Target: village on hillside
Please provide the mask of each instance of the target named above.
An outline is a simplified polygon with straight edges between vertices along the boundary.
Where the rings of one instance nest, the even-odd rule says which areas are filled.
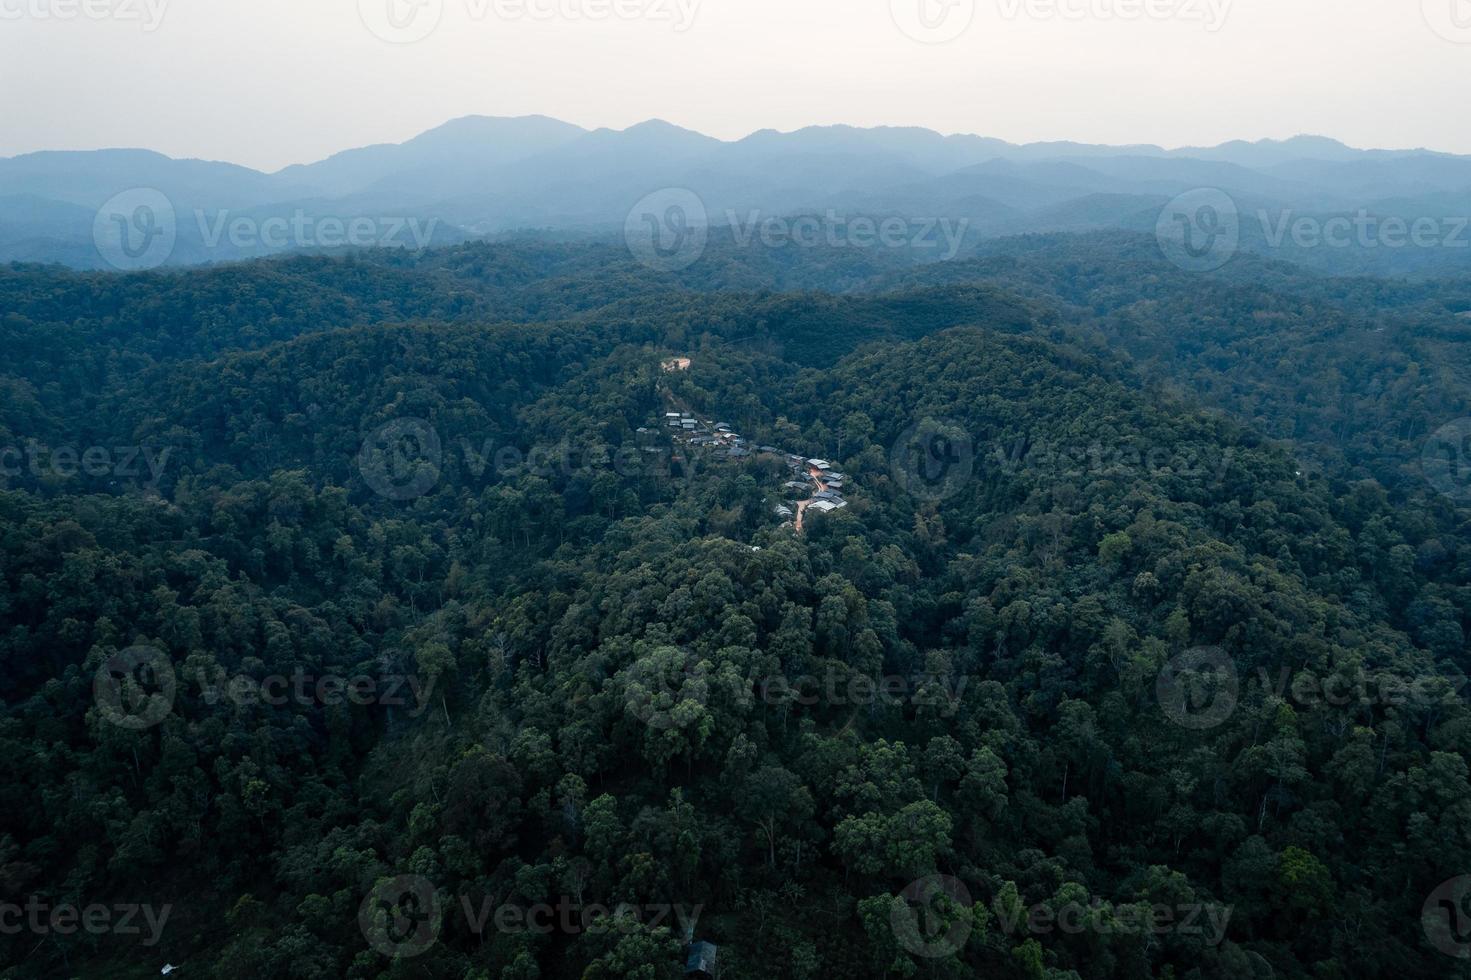
[[[700,418],[688,412],[671,411],[664,414],[663,425],[676,445],[684,445],[696,452],[708,453],[717,459],[740,460],[763,456],[779,459],[786,467],[790,478],[781,487],[788,501],[775,507],[774,514],[781,526],[802,531],[807,512],[828,513],[849,506],[845,495],[851,488],[847,477],[826,460],[793,454],[771,445],[752,445],[728,423]]]
[[[844,493],[851,489],[848,478],[823,459],[805,458],[770,445],[753,446],[728,423],[703,419],[688,411],[675,410],[664,413],[663,424],[675,445],[685,445],[695,452],[708,452],[716,459],[740,460],[763,456],[780,459],[788,469],[790,479],[782,485],[789,502],[775,506],[774,513],[781,526],[802,532],[807,512],[827,513],[843,509],[849,505]],[[688,371],[692,363],[690,357],[675,357],[661,361],[661,369],[665,374]],[[663,389],[665,395],[672,404],[678,404],[671,391]],[[648,429],[640,429],[640,434],[648,434]]]

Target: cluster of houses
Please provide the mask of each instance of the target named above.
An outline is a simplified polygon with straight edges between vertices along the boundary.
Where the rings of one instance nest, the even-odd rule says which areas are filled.
[[[844,495],[849,479],[825,460],[813,458],[804,461],[797,457],[788,457],[789,464],[793,464],[797,471],[805,473],[806,481],[794,479],[793,483],[801,483],[804,489],[810,487],[814,492],[807,509],[822,512],[829,512],[842,509],[848,505]]]
[[[778,504],[774,511],[784,526],[801,527],[803,511],[832,512],[849,506],[844,494],[848,487],[848,478],[826,460],[791,454],[769,445],[753,446],[727,423],[704,420],[686,412],[671,411],[665,414],[664,424],[674,438],[722,459],[745,459],[757,453],[783,458],[792,476],[782,487],[790,496],[791,504]]]
[[[776,509],[777,516],[787,522],[799,524],[802,510],[823,513],[839,510],[849,506],[843,494],[848,487],[847,477],[836,469],[828,461],[816,458],[806,458],[793,454],[783,454],[793,477],[782,488],[794,496],[796,511],[791,506],[779,505]]]
[[[687,413],[670,412],[665,415],[666,428],[677,430],[676,435],[689,445],[698,449],[711,452],[716,458],[731,459],[742,459],[753,455],[753,449],[746,440],[734,431],[728,423],[701,420]]]

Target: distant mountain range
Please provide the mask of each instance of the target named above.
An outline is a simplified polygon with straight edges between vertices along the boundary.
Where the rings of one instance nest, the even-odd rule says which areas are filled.
[[[1015,234],[1119,229],[1153,232],[1165,204],[1184,193],[1207,187],[1224,192],[1240,211],[1243,244],[1332,271],[1433,272],[1471,269],[1471,233],[1455,226],[1471,209],[1471,157],[1420,150],[1359,150],[1316,135],[1171,150],[1152,145],[1108,146],[1063,142],[1018,145],[990,138],[909,128],[812,127],[789,133],[764,130],[730,143],[655,120],[623,130],[589,130],[545,117],[466,117],[401,143],[366,146],[269,174],[226,163],[176,159],[138,149],[35,153],[0,160],[0,261],[49,261],[84,268],[131,268],[234,260],[278,252],[358,245],[419,246],[522,231],[583,235],[617,234],[636,203],[665,188],[693,191],[713,226],[760,217],[837,214],[964,222],[969,241]],[[1359,233],[1344,247],[1315,244],[1283,231],[1305,216],[1317,222],[1364,216],[1436,223],[1437,233],[1414,245],[1367,244]]]

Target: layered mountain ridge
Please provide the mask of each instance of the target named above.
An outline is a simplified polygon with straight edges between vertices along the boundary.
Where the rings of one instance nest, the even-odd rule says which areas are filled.
[[[174,211],[178,240],[166,258],[169,265],[221,262],[277,252],[329,249],[342,243],[312,230],[321,222],[370,219],[377,230],[365,244],[416,247],[529,231],[595,236],[617,233],[637,201],[671,187],[696,193],[712,226],[751,215],[864,214],[964,221],[969,241],[1008,235],[1110,229],[1151,231],[1165,203],[1198,188],[1219,189],[1236,201],[1248,229],[1299,216],[1367,215],[1448,222],[1471,211],[1471,157],[1420,150],[1359,150],[1319,135],[1174,149],[1150,145],[1108,146],[1066,142],[1017,144],[975,135],[945,135],[921,128],[826,126],[788,132],[762,131],[727,142],[655,119],[624,129],[586,129],[543,116],[512,118],[470,116],[449,122],[405,142],[348,149],[316,162],[265,173],[228,163],[175,159],[146,150],[47,151],[0,160],[0,260],[58,262],[80,268],[111,268],[95,241],[97,212],[120,194],[157,191]],[[1445,271],[1454,250],[1380,251],[1370,272]],[[1344,265],[1361,272],[1366,249],[1356,242],[1351,261],[1342,251],[1291,257],[1334,271]],[[293,225],[289,235],[258,234],[273,219]],[[426,234],[387,233],[409,219],[420,222]],[[244,220],[247,236],[230,232],[230,222]]]

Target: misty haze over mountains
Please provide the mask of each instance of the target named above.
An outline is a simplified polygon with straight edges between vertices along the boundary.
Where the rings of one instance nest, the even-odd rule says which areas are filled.
[[[1321,136],[1172,150],[1146,145],[1113,147],[1062,142],[1016,145],[996,139],[907,128],[814,127],[786,134],[768,130],[728,143],[655,120],[623,130],[589,130],[545,117],[465,117],[398,144],[366,146],[269,174],[226,163],[174,159],[145,150],[41,152],[0,160],[0,261],[57,262],[80,268],[110,268],[98,250],[99,208],[118,195],[142,188],[161,193],[173,210],[178,233],[168,264],[215,262],[332,245],[332,237],[312,231],[322,222],[370,219],[385,244],[414,247],[524,231],[603,236],[619,234],[635,202],[663,188],[687,188],[700,197],[712,226],[798,214],[887,216],[946,221],[965,229],[968,248],[984,238],[1043,232],[1124,231],[1153,233],[1163,207],[1179,195],[1202,188],[1220,189],[1240,208],[1242,246],[1333,272],[1424,273],[1464,270],[1471,255],[1471,158],[1423,150],[1357,150]],[[1305,215],[1320,223],[1369,216],[1425,226],[1424,241],[1389,243],[1356,232],[1337,245],[1298,241],[1288,229]],[[230,230],[240,220],[249,232],[274,219],[297,229],[281,238]]]

